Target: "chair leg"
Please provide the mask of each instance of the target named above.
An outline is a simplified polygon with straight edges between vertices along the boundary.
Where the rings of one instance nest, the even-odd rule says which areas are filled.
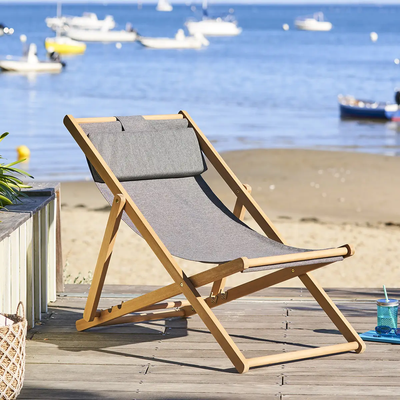
[[[190,280],[190,279],[183,275],[183,282],[182,291],[185,296],[209,330],[239,373],[244,373],[248,371],[249,367],[249,363],[227,332],[206,302],[201,296]]]
[[[125,204],[125,197],[119,194],[114,197],[114,199],[109,216],[98,258],[96,265],[85,308],[83,315],[83,319],[88,322],[93,320],[95,318],[99,301],[107,272],[108,267],[111,257],[117,233]]]
[[[324,290],[310,273],[306,273],[298,276],[300,279],[318,303],[345,338],[349,342],[358,342],[358,347],[355,352],[360,353],[364,351],[366,347],[365,343],[330,298]]]

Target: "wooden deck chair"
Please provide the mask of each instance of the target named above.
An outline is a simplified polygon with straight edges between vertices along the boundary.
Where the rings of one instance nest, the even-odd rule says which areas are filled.
[[[129,117],[75,118],[69,115],[64,118],[64,123],[86,156],[96,185],[111,205],[111,209],[83,316],[75,325],[79,331],[99,326],[176,317],[186,317],[197,313],[240,374],[252,367],[351,351],[361,353],[365,348],[364,342],[309,272],[352,255],[354,251],[350,245],[321,250],[309,250],[286,246],[282,237],[252,197],[248,186],[241,183],[188,114],[182,110],[179,114]],[[245,357],[213,313],[212,308],[226,303],[295,277],[299,278],[346,339],[346,343],[280,354],[249,358]],[[121,219],[144,238],[172,278],[174,283],[104,310],[97,309],[117,233]],[[202,178],[206,165],[204,155],[216,169],[238,198],[233,213],[219,200]],[[225,291],[225,278],[236,273],[262,270],[277,270],[263,276]],[[188,277],[173,256],[218,265],[198,274]],[[241,221],[246,208],[266,236],[257,233]],[[205,298],[199,295],[197,287],[213,283],[210,296]],[[187,300],[162,302],[183,293]]]

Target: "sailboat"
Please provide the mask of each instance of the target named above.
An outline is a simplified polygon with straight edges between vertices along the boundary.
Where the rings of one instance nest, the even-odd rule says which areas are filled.
[[[57,3],[57,17],[47,18],[46,17],[45,21],[48,27],[55,31],[59,29],[65,29],[70,28],[93,30],[110,30],[115,27],[115,23],[114,19],[111,15],[107,15],[104,20],[99,20],[95,13],[84,12],[82,16],[61,16],[61,3]]]
[[[172,11],[173,9],[172,5],[167,1],[169,0],[159,0],[156,9],[157,11],[168,12]]]
[[[232,15],[228,15],[227,17],[223,18],[210,18],[208,15],[208,4],[207,0],[203,0],[202,6],[203,12],[203,16],[202,20],[198,21],[192,20],[188,20],[185,24],[188,30],[191,35],[201,34],[205,36],[234,36],[238,35],[242,32],[242,28],[237,26],[237,22]]]

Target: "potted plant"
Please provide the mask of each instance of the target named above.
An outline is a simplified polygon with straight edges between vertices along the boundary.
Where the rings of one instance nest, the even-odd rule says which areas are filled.
[[[19,197],[24,195],[20,190],[24,188],[29,188],[30,186],[24,184],[21,179],[15,176],[16,174],[26,176],[34,178],[26,172],[13,166],[25,160],[26,159],[22,159],[17,161],[7,164],[0,163],[0,209],[8,205],[14,204],[18,201],[20,201]],[[9,132],[4,132],[0,137],[0,143],[7,135],[8,137]],[[2,158],[0,155],[0,161]]]

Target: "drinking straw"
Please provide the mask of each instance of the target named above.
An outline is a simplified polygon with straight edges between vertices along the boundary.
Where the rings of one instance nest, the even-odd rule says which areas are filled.
[[[385,294],[386,302],[390,302],[389,301],[386,288],[384,284],[383,286],[384,294]],[[396,327],[397,324],[395,322],[394,317],[391,312],[390,315],[392,321],[393,327]]]
[[[387,303],[389,301],[386,289],[385,285],[383,285],[383,288],[385,296]]]

